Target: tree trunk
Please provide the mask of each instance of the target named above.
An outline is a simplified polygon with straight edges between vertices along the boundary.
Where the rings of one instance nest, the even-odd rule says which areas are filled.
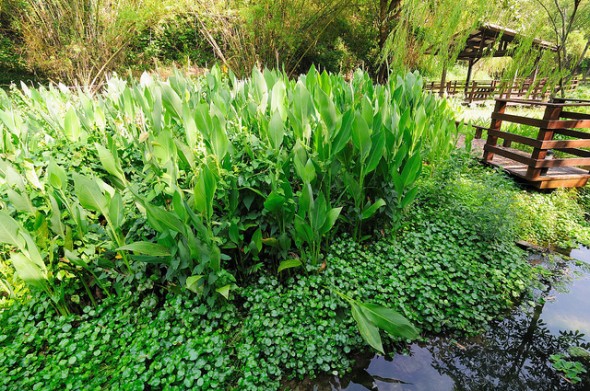
[[[379,52],[383,53],[388,37],[393,27],[393,21],[398,18],[401,4],[401,0],[379,0],[378,21],[378,38]],[[388,77],[388,69],[386,64],[381,64],[377,76],[377,80],[382,83],[386,81]]]

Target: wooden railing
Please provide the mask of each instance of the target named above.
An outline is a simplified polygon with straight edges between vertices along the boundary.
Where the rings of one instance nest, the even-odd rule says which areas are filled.
[[[465,81],[447,81],[441,90],[441,82],[425,82],[424,89],[436,93],[442,92],[448,96],[464,95],[465,102],[469,103],[496,98],[527,98],[535,100],[547,99],[550,93],[546,89],[546,80],[541,80],[535,83],[530,79],[523,79],[525,80],[509,81],[493,80],[481,81],[473,80],[466,86]],[[575,78],[566,86],[566,92],[570,93],[578,87],[579,81]]]
[[[491,123],[489,128],[476,127],[478,131],[487,130],[488,134],[483,156],[484,162],[501,167],[532,185],[539,188],[574,187],[584,186],[590,177],[588,170],[590,165],[590,116],[588,112],[572,111],[590,107],[590,100],[558,99],[552,102],[544,102],[529,100],[496,98],[495,109],[491,116]],[[544,114],[541,119],[521,116],[505,113],[510,104],[545,107]],[[520,124],[537,128],[536,138],[528,137],[501,130],[505,123]],[[514,142],[528,146],[533,151],[528,153],[511,147]],[[499,139],[503,140],[502,145],[498,145]]]

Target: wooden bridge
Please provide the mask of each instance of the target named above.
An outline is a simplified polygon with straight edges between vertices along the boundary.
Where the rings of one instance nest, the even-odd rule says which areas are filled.
[[[483,146],[483,159],[485,163],[500,167],[524,183],[540,189],[552,189],[560,187],[582,187],[586,185],[590,175],[590,100],[566,99],[555,99],[551,103],[531,100],[497,98],[495,108],[491,116],[490,128],[476,126],[476,138],[481,138],[482,131],[487,131],[487,140]],[[545,108],[543,118],[533,118],[506,113],[513,106],[540,106]],[[506,125],[511,123],[535,128],[536,138],[529,137],[509,132]],[[504,141],[499,145],[499,139]],[[516,143],[520,148],[514,148]]]

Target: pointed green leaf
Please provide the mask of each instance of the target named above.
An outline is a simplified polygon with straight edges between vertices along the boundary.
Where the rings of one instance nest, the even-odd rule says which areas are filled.
[[[110,174],[119,179],[123,182],[125,182],[125,177],[122,169],[119,163],[118,157],[113,154],[110,150],[97,143],[94,144],[96,148],[102,165],[105,170]]]
[[[214,244],[210,246],[209,263],[209,264],[211,268],[214,272],[219,272],[221,269],[221,252],[218,246]]]
[[[109,219],[115,229],[121,228],[123,224],[124,220],[124,206],[122,197],[119,192],[116,192],[110,200],[108,210]]]
[[[284,270],[292,268],[294,268],[302,266],[302,263],[300,259],[289,259],[281,262],[280,263],[278,269],[278,273],[280,273]]]
[[[197,136],[198,134],[197,127],[194,116],[191,109],[188,105],[183,105],[183,122],[185,135],[187,144],[190,148],[194,148],[197,144]]]
[[[64,225],[61,220],[61,213],[56,199],[53,195],[49,194],[48,196],[49,198],[51,210],[50,223],[51,221],[51,228],[54,233],[60,235],[63,239],[65,236],[65,229]]]
[[[21,253],[13,253],[10,257],[12,263],[19,277],[28,285],[41,289],[45,287],[47,283],[47,271],[41,268],[25,255]]]
[[[341,127],[338,131],[334,132],[334,136],[332,144],[332,154],[336,155],[346,147],[351,140],[352,129],[354,116],[354,111],[350,110],[343,115]]]
[[[275,111],[270,120],[268,127],[268,133],[271,145],[276,150],[280,149],[283,141],[285,130],[284,123],[279,112]]]
[[[152,205],[148,202],[142,204],[146,210],[146,216],[151,226],[158,231],[162,232],[167,229],[180,233],[186,236],[187,232],[187,229],[185,225],[175,214],[164,209],[163,208]]]
[[[401,176],[403,180],[403,187],[405,188],[414,183],[421,171],[422,165],[421,155],[419,151],[416,151],[408,160],[405,165],[402,171]]]
[[[22,248],[25,246],[25,242],[23,238],[19,235],[20,226],[9,214],[4,211],[0,210],[0,243],[3,243],[20,248]]]
[[[372,347],[380,353],[384,355],[384,350],[378,328],[367,318],[362,310],[356,302],[350,302],[353,318],[355,319],[359,331],[364,340]]]
[[[29,198],[26,194],[21,194],[17,192],[11,188],[5,189],[5,193],[9,201],[17,211],[22,212],[35,213],[35,209]]]
[[[355,116],[352,128],[352,140],[354,145],[359,151],[362,163],[366,160],[371,150],[371,135],[370,130],[367,123],[361,115],[357,113]]]
[[[54,161],[50,161],[47,170],[47,175],[49,184],[56,189],[60,189],[64,190],[67,186],[68,181],[66,173],[64,169],[58,165]]]
[[[223,296],[225,299],[229,300],[229,296],[231,287],[231,285],[229,284],[222,287],[216,289],[216,292]]]
[[[297,215],[295,221],[295,225],[296,235],[295,240],[299,242],[312,243],[314,236],[312,230],[307,222]]]
[[[387,332],[393,336],[409,339],[416,339],[419,335],[418,330],[411,324],[409,320],[399,313],[389,308],[370,303],[359,303],[359,308],[368,320],[377,327]]]
[[[213,210],[213,201],[217,186],[217,180],[207,165],[203,165],[195,187],[194,200],[196,209],[208,219],[212,218]]]
[[[263,245],[262,240],[262,232],[260,228],[258,228],[254,233],[251,241],[253,244],[258,254],[262,249]]]
[[[286,118],[287,112],[285,107],[286,89],[284,82],[282,80],[278,80],[274,85],[272,89],[271,98],[271,112],[274,113],[273,116],[278,113],[280,116],[281,122]]]
[[[372,146],[366,165],[365,172],[370,173],[375,170],[382,158],[384,154],[385,141],[385,137],[384,132],[380,131],[380,132],[374,134],[372,138]]]
[[[321,191],[320,193],[315,201],[311,206],[309,217],[310,225],[312,230],[317,233],[321,232],[321,229],[324,225],[326,221],[328,213],[328,205],[324,195]]]
[[[214,152],[215,156],[218,161],[222,161],[228,153],[230,149],[230,143],[225,130],[223,126],[217,117],[212,117],[213,130],[211,133],[211,138],[212,151]]]
[[[164,246],[154,243],[143,241],[138,241],[118,248],[115,250],[120,251],[124,250],[127,251],[131,251],[140,254],[163,257],[171,255],[168,248]]]
[[[202,286],[199,285],[199,281],[203,278],[203,275],[194,275],[186,278],[186,286],[187,288],[195,293],[200,293],[201,290],[202,292]]]
[[[325,124],[331,139],[333,138],[336,131],[340,126],[341,119],[338,114],[336,107],[332,99],[324,91],[320,90],[318,92],[318,106],[319,110],[322,120]]]
[[[361,220],[365,220],[372,217],[377,211],[380,208],[387,204],[386,203],[381,197],[372,204],[368,204],[363,210],[361,214]]]
[[[274,191],[272,191],[268,196],[265,201],[264,204],[264,208],[269,211],[271,212],[275,212],[279,210],[284,204],[285,200],[285,197],[281,195]]]
[[[80,121],[74,109],[70,108],[66,114],[64,120],[64,132],[67,138],[71,141],[76,142],[80,140],[81,134],[81,126]]]
[[[415,187],[410,190],[404,195],[400,205],[402,209],[404,209],[413,202],[417,195],[419,188]]]
[[[328,233],[332,228],[340,215],[342,208],[343,207],[339,207],[337,208],[333,208],[329,211],[325,222],[320,231],[321,235]]]
[[[74,174],[75,193],[78,197],[80,203],[84,208],[102,213],[106,216],[107,202],[95,178],[89,178],[78,174]]]
[[[176,118],[182,118],[183,110],[183,105],[182,101],[179,96],[173,88],[168,84],[161,83],[162,91],[162,102],[164,106],[169,114]]]

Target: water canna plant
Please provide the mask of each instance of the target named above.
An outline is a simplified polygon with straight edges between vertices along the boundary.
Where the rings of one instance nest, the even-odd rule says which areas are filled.
[[[57,285],[53,284],[46,265],[39,249],[31,234],[20,224],[5,211],[0,210],[0,244],[4,244],[5,246],[2,258],[8,257],[18,276],[21,279],[30,287],[34,290],[40,291],[46,294],[51,300],[56,309],[61,315],[65,315],[69,314],[69,309],[64,300],[63,293]]]
[[[427,162],[430,171],[449,155],[457,130],[445,102],[423,93],[420,76],[411,73],[377,86],[364,71],[356,71],[351,81],[312,68],[294,81],[279,71],[253,69],[251,77],[241,80],[216,68],[195,81],[177,73],[164,82],[145,74],[138,82],[111,78],[102,91],[94,94],[52,86],[35,88],[25,87],[0,100],[0,187],[3,195],[0,205],[27,229],[45,222],[51,239],[58,239],[47,253],[81,266],[78,276],[85,280],[90,296],[92,287],[98,284],[106,291],[117,285],[110,280],[133,281],[133,274],[145,273],[164,284],[177,284],[206,295],[230,297],[231,288],[261,269],[282,273],[302,264],[317,265],[332,236],[347,231],[357,240],[368,240],[376,228],[399,226],[404,211],[410,207],[419,190],[416,183]],[[69,265],[54,261],[47,263],[48,273],[55,273]]]

